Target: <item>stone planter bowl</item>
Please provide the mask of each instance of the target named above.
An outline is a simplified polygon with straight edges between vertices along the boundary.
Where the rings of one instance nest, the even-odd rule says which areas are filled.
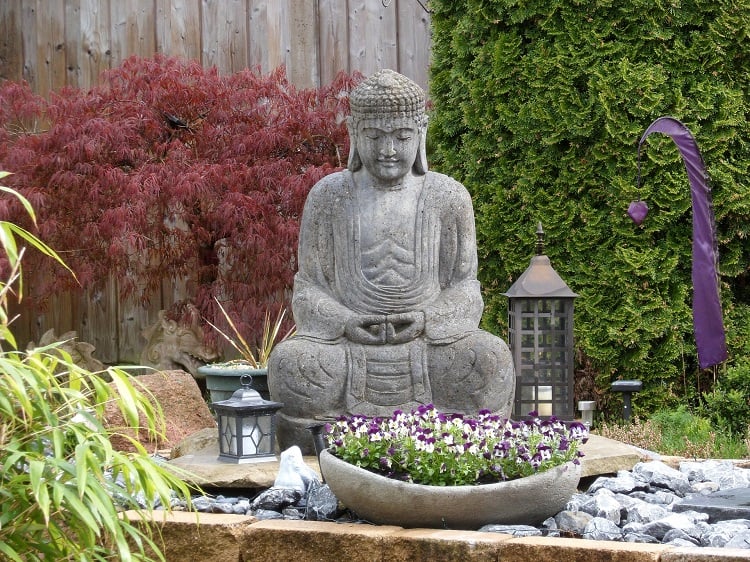
[[[409,483],[387,478],[345,462],[324,449],[319,457],[321,472],[331,490],[342,503],[359,517],[374,523],[396,525],[408,528],[440,528],[476,530],[486,524],[519,524],[536,525],[563,510],[571,497],[576,493],[581,471],[580,466],[570,463],[524,478],[499,483],[470,486],[433,486]]]

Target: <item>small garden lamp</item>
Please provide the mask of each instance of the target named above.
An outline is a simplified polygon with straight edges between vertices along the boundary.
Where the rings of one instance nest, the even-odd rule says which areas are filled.
[[[516,385],[513,417],[519,420],[535,410],[540,417],[555,416],[559,418],[572,420],[574,416],[573,389],[574,376],[573,315],[575,294],[552,268],[548,256],[544,255],[544,233],[540,222],[537,227],[536,255],[531,259],[530,265],[505,294],[509,300],[509,344],[513,357],[516,374]]]
[[[252,376],[244,375],[241,380],[243,387],[234,392],[229,399],[212,403],[213,409],[217,416],[219,436],[219,460],[237,463],[248,463],[275,460],[275,443],[276,413],[284,404],[263,399],[257,391],[251,388]]]

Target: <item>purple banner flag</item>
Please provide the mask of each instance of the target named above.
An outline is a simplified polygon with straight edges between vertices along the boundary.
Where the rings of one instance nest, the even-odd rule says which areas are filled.
[[[660,117],[649,126],[639,141],[638,148],[639,182],[640,182],[640,147],[652,132],[663,133],[671,137],[680,151],[690,183],[693,215],[692,270],[693,294],[693,322],[700,368],[704,369],[722,362],[728,358],[719,292],[718,277],[718,255],[713,208],[707,172],[696,141],[684,124],[672,117]]]

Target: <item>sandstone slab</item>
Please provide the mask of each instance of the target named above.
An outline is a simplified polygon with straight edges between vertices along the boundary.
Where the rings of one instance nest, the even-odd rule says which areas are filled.
[[[585,456],[581,460],[582,469],[581,478],[606,474],[615,474],[620,470],[631,470],[637,463],[647,459],[645,454],[637,448],[618,441],[597,435],[591,434],[587,442],[580,447]]]
[[[218,430],[214,428],[201,430],[187,437],[175,446],[173,457],[167,464],[187,473],[183,478],[188,481],[203,487],[252,489],[273,487],[279,472],[280,462],[277,458],[255,463],[237,464],[219,460]],[[313,456],[303,458],[305,465],[320,475],[317,458]]]

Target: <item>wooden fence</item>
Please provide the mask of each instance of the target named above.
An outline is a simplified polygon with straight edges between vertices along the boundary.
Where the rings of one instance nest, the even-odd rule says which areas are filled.
[[[85,88],[95,84],[101,71],[116,66],[130,55],[151,56],[156,52],[198,60],[206,67],[215,66],[222,74],[258,67],[265,72],[285,64],[291,82],[302,87],[313,87],[330,82],[338,71],[371,73],[380,68],[394,68],[426,87],[430,46],[429,15],[423,7],[425,0],[3,0],[0,6],[0,78],[28,81],[36,92],[43,94],[66,85]]]
[[[299,87],[314,87],[329,83],[339,71],[371,73],[382,67],[400,71],[427,89],[430,46],[430,23],[424,0],[0,0],[0,80],[27,81],[35,92],[45,95],[66,85],[85,89],[95,84],[101,72],[134,55],[148,57],[158,52],[200,61],[206,67],[216,66],[220,73],[229,74],[249,67],[268,72],[283,64],[291,81]],[[95,356],[106,363],[137,363],[144,342],[140,331],[157,320],[158,311],[185,297],[181,281],[167,279],[160,295],[154,295],[148,307],[118,300],[115,282],[105,291],[84,296],[58,295],[45,314],[26,314],[13,327],[19,343],[36,342],[47,329],[54,329],[57,335],[76,329],[79,339],[96,345]],[[27,271],[27,283],[33,283],[33,272]]]

